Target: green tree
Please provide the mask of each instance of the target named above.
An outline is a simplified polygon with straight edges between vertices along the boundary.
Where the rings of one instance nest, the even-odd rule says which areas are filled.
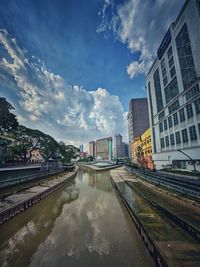
[[[3,134],[11,131],[17,128],[18,124],[16,117],[12,112],[11,114],[11,110],[14,110],[14,107],[8,102],[7,102],[6,98],[0,97],[0,133]]]

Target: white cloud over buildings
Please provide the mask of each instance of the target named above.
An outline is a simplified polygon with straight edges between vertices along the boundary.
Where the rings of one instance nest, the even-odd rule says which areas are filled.
[[[134,53],[138,53],[139,58],[133,60],[127,67],[127,72],[132,80],[137,74],[144,73],[148,70],[156,54],[156,50],[161,41],[161,39],[171,23],[176,17],[180,9],[183,4],[184,0],[176,1],[168,0],[162,1],[164,0],[127,0],[120,4],[116,4],[116,1],[106,1],[99,13],[102,19],[101,23],[96,32],[102,32],[106,36],[112,35],[128,47],[135,59]]]

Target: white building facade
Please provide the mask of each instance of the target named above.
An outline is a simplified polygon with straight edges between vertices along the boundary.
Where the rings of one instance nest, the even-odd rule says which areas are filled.
[[[200,170],[200,1],[194,0],[187,0],[184,5],[175,22],[171,24],[157,52],[157,57],[149,71],[146,78],[147,84],[148,104],[150,121],[150,125],[152,133],[152,155],[156,169],[160,169],[172,164],[175,168],[193,170],[196,166],[196,170]]]

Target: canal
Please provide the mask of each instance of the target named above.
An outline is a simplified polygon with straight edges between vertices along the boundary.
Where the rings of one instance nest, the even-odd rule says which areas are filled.
[[[58,190],[29,209],[0,226],[0,266],[13,266],[17,267],[30,266],[46,266],[50,267],[69,266],[78,267],[109,266],[148,267],[155,266],[138,234],[126,210],[116,196],[111,184],[108,172],[97,173],[83,170],[79,170],[76,177],[65,184],[62,189]]]

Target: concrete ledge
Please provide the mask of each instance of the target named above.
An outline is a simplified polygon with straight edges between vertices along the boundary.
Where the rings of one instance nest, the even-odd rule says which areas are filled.
[[[116,165],[104,167],[97,167],[92,165],[82,164],[77,164],[77,166],[83,168],[81,167],[88,169],[99,172],[100,171],[104,171],[113,169],[121,167],[122,166]]]
[[[30,207],[60,188],[71,178],[75,177],[77,173],[78,168],[77,167],[74,171],[70,172],[67,173],[59,177],[49,181],[47,181],[41,184],[20,192],[7,197],[0,201],[0,224],[4,223],[18,214],[22,212],[26,209]]]

